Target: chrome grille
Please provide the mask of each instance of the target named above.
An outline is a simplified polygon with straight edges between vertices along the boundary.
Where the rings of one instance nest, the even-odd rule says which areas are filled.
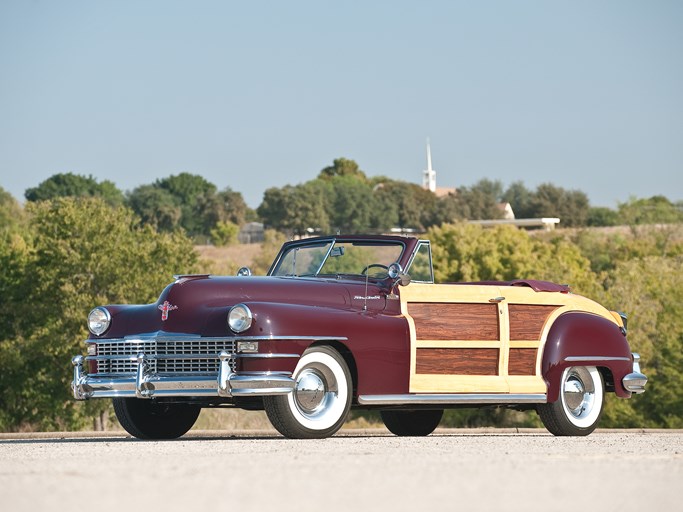
[[[112,340],[97,342],[97,356],[92,357],[97,361],[97,373],[104,374],[135,374],[137,370],[136,356],[142,352],[147,356],[151,373],[162,375],[175,374],[217,374],[220,362],[218,356],[221,351],[234,352],[234,341],[229,339],[182,338],[178,339],[169,339],[164,338],[151,340]],[[230,365],[235,371],[235,362],[232,358]]]
[[[171,373],[175,374],[180,373],[218,373],[219,360],[216,358],[205,358],[203,359],[167,359],[157,360],[157,372],[161,374],[166,373]]]

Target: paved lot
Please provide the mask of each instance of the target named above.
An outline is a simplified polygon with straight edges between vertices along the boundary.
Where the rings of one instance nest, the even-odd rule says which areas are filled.
[[[119,434],[113,437],[60,437],[0,438],[0,505],[3,511],[56,511],[78,509],[103,511],[148,510],[299,511],[376,510],[380,511],[473,510],[633,511],[680,509],[680,489],[683,482],[683,432],[600,432],[586,438],[556,438],[544,433],[478,432],[440,430],[426,438],[399,438],[376,431],[348,431],[333,438],[317,441],[294,441],[259,432],[230,435],[212,432],[196,432],[190,437],[168,442],[141,442]]]

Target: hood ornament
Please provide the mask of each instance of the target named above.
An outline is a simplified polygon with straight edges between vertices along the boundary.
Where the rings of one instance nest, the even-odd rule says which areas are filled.
[[[158,306],[158,309],[161,310],[162,314],[161,319],[163,321],[167,321],[168,317],[170,311],[178,309],[178,306],[174,305],[173,305],[167,301],[164,302],[164,303]]]

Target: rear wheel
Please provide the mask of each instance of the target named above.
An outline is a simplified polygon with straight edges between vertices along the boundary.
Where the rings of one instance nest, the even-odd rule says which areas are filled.
[[[189,404],[173,403],[151,399],[125,398],[113,398],[113,404],[115,413],[122,427],[133,436],[140,439],[173,439],[184,435],[194,424],[201,410],[199,406]]]
[[[321,346],[307,349],[302,356],[294,372],[295,387],[292,392],[286,395],[264,397],[264,407],[271,423],[283,436],[290,438],[323,438],[331,436],[342,426],[349,412],[352,395],[352,381],[348,367],[342,356],[331,347]]]
[[[379,412],[386,427],[394,434],[398,436],[426,436],[432,433],[441,421],[444,410],[429,410],[401,411],[388,410]]]
[[[586,436],[595,430],[602,414],[604,399],[604,386],[602,376],[596,367],[569,367],[563,372],[560,387],[560,396],[557,402],[537,405],[537,411],[546,428],[556,436]]]

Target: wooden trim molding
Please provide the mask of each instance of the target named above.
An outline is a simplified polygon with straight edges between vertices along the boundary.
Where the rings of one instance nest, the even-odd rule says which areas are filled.
[[[470,375],[498,375],[499,349],[495,348],[474,348],[464,349],[442,348],[418,348],[416,362],[416,374]]]
[[[497,304],[480,303],[431,303],[409,302],[408,307],[408,312],[415,324],[417,340],[473,340],[494,341],[499,340],[499,327],[498,308]]]

